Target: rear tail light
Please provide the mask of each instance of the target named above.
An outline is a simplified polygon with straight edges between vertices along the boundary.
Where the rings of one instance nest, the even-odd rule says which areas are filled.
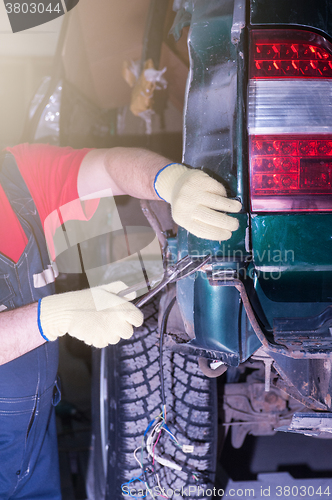
[[[248,128],[249,135],[250,181],[251,207],[253,211],[332,211],[332,45],[321,36],[306,31],[294,30],[255,30],[251,32],[250,52]]]

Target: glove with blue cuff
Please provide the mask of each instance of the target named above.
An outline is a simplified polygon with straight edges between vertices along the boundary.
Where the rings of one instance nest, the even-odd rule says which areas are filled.
[[[116,344],[121,338],[127,339],[133,335],[133,327],[141,326],[144,319],[143,313],[129,301],[135,298],[135,294],[129,294],[125,297],[120,297],[116,294],[128,287],[123,282],[115,282],[110,284],[88,289],[49,296],[40,300],[38,304],[38,324],[41,335],[47,340],[52,341],[66,333],[90,345],[101,348],[111,344]]]
[[[160,198],[171,204],[172,216],[174,221],[179,225],[183,227],[196,236],[201,238],[220,241],[229,239],[234,231],[238,229],[239,224],[237,219],[226,214],[226,212],[233,213],[238,213],[241,209],[241,202],[227,198],[226,191],[223,185],[201,170],[195,169],[191,169],[181,164],[174,163],[166,166],[157,173],[154,184],[156,192]]]

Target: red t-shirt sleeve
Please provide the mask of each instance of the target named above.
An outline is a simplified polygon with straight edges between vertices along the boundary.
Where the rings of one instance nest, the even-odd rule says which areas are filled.
[[[91,149],[86,149],[76,150],[70,147],[59,147],[46,144],[29,144],[25,143],[6,149],[14,155],[20,171],[35,202],[40,217],[43,224],[47,216],[60,207],[71,201],[78,199],[77,184],[77,178],[79,169],[82,161],[85,156]]]
[[[61,207],[79,198],[77,187],[77,177],[82,160],[91,149],[76,150],[70,147],[61,147],[45,144],[29,144],[25,143],[6,149],[14,155],[19,169],[34,201],[42,223],[51,257],[55,258],[53,242],[53,236],[57,228],[63,222],[61,214]],[[96,203],[87,203],[84,214],[80,202],[74,204],[74,210],[71,210],[71,217],[80,220],[89,219],[96,208]]]

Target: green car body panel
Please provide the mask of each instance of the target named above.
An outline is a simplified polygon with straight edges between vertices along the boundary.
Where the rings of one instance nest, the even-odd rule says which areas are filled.
[[[216,242],[199,239],[180,228],[177,240],[170,243],[179,258],[187,254],[196,257],[212,254],[211,271],[236,272],[245,284],[254,309],[264,332],[272,338],[275,319],[319,317],[332,303],[332,213],[307,212],[275,213],[251,213],[249,196],[247,134],[246,130],[248,33],[252,27],[270,28],[274,25],[285,28],[300,27],[332,35],[332,4],[327,0],[318,0],[312,10],[312,2],[253,0],[246,5],[247,22],[237,37],[233,34],[234,1],[185,2],[177,26],[190,17],[189,50],[191,65],[188,81],[184,119],[184,162],[196,168],[201,168],[224,184],[230,197],[239,199],[243,205],[242,213],[233,216],[239,219],[239,228],[227,242]],[[236,365],[247,359],[261,345],[245,313],[239,293],[234,287],[217,286],[199,271],[196,278],[187,278],[177,284],[177,297],[186,328],[192,339],[189,344],[208,351],[210,357],[219,358],[231,365]]]

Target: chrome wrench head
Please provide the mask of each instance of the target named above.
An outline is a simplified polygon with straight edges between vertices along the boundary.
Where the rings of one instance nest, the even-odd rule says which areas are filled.
[[[174,282],[178,281],[187,277],[193,274],[206,264],[210,260],[211,256],[209,255],[203,258],[193,260],[191,257],[187,256],[182,259],[172,266],[166,270],[164,278],[156,287],[152,289],[135,303],[136,307],[141,307],[168,284]]]

